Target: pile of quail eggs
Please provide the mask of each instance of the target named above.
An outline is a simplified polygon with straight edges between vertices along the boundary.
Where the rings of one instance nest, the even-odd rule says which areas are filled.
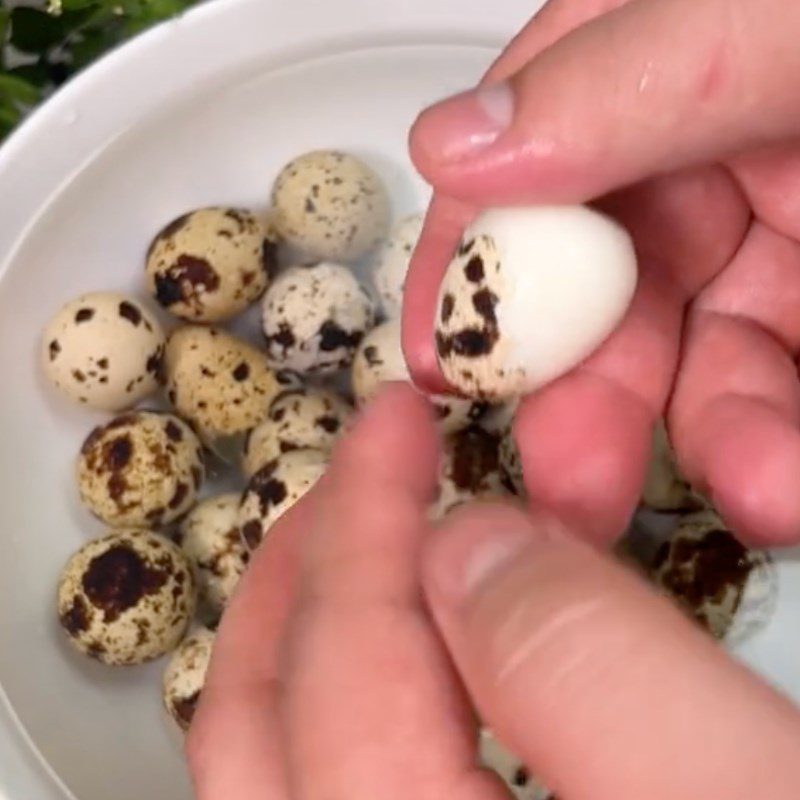
[[[213,206],[189,211],[158,231],[143,256],[144,289],[150,300],[102,290],[75,298],[56,312],[42,336],[42,368],[50,384],[73,403],[111,415],[75,449],[76,496],[106,530],[68,559],[58,586],[58,617],[69,640],[82,654],[109,665],[136,665],[171,654],[163,675],[162,700],[178,727],[188,729],[199,698],[218,623],[252,554],[277,520],[321,478],[335,440],[346,431],[357,408],[368,402],[384,382],[410,380],[400,346],[399,319],[406,271],[423,223],[421,214],[401,219],[391,228],[389,198],[380,177],[357,157],[337,151],[317,151],[295,158],[275,179],[268,211]],[[430,396],[444,440],[438,495],[429,510],[434,520],[473,498],[524,495],[521,461],[510,431],[517,395],[566,370],[587,353],[587,341],[566,349],[538,337],[535,374],[522,369],[513,327],[524,315],[519,308],[498,315],[504,286],[516,279],[507,263],[501,276],[497,246],[523,253],[514,226],[495,214],[468,231],[443,284],[436,341],[444,373],[462,390],[463,397]],[[644,557],[637,546],[629,547],[660,587],[717,636],[743,635],[769,613],[774,582],[767,556],[739,547],[703,499],[677,476],[664,431],[660,428],[643,503],[655,514],[701,513],[684,519]],[[635,284],[635,262],[628,238],[601,225],[591,248],[617,258],[618,289],[594,332],[605,336],[625,311]],[[521,799],[547,796],[526,772],[485,730],[480,755]],[[224,328],[259,303],[262,337],[256,345]],[[526,226],[549,225],[570,236],[570,219],[523,215]],[[708,574],[720,575],[720,558],[737,579],[708,591]],[[238,482],[237,491],[209,491],[209,478]],[[364,263],[371,266],[369,286],[358,278]],[[745,606],[749,614],[742,624],[733,621]],[[584,212],[574,211],[574,223],[586,223]]]

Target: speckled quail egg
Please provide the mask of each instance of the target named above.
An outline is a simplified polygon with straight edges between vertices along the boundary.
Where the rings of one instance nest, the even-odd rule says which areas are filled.
[[[289,451],[308,448],[330,453],[336,440],[344,431],[354,412],[351,405],[333,391],[315,388],[283,392],[271,403],[267,420],[255,428],[246,439],[243,455],[243,472],[249,478],[264,465]]]
[[[446,438],[439,473],[438,495],[430,510],[431,519],[439,519],[464,503],[478,499],[507,498],[513,495],[512,488],[499,465],[499,437],[477,425],[473,425]]]
[[[621,320],[632,299],[636,283],[636,257],[630,235],[615,222],[584,206],[498,208],[482,213],[467,230],[441,284],[435,330],[435,345],[440,367],[447,381],[465,396],[499,400],[524,395],[565,373],[594,351]]]
[[[527,768],[520,759],[509,751],[495,736],[489,729],[483,728],[480,733],[479,744],[479,763],[484,767],[492,770],[501,778],[516,800],[556,800],[555,796],[548,792],[541,783],[532,776]]]
[[[521,457],[512,429],[508,428],[502,435],[499,443],[498,456],[500,468],[513,486],[516,493],[522,497],[526,494]]]
[[[350,365],[357,346],[374,323],[374,307],[371,299],[348,268],[338,264],[324,262],[312,267],[292,267],[283,272],[274,282],[265,295],[263,309],[263,325],[269,362],[276,369],[289,369],[302,373],[328,373]]]
[[[165,341],[163,330],[155,316],[136,300],[126,295],[113,292],[98,292],[80,296],[65,304],[47,324],[42,340],[42,363],[44,374],[52,384],[73,401],[97,410],[118,411],[132,407],[155,390],[158,385]]]
[[[389,382],[406,382],[411,380],[402,351],[400,335],[400,321],[390,320],[371,330],[365,337],[357,349],[352,366],[352,385],[354,395],[359,406],[365,405],[376,395],[383,384]],[[488,406],[480,401],[467,400],[444,395],[427,396],[433,406],[440,429],[445,433],[450,433],[464,428],[482,417]]]
[[[245,309],[262,295],[275,271],[278,236],[270,222],[242,209],[212,207],[200,209],[184,215],[169,223],[154,239],[147,254],[145,270],[148,288],[159,303],[173,314],[187,321],[216,322],[231,318]]]
[[[127,665],[138,664],[157,658],[175,647],[183,636],[195,610],[195,586],[191,568],[184,554],[174,543],[150,531],[132,529],[116,531],[86,544],[68,560],[59,580],[57,602],[59,619],[73,645],[84,654],[110,665]]]
[[[651,458],[646,477],[642,499],[646,506],[656,511],[672,512],[698,510],[708,505],[701,494],[694,490],[691,486],[680,474],[663,419],[654,426]]]
[[[348,262],[356,260],[375,247],[385,237],[389,224],[389,205],[387,193],[380,179],[371,168],[352,155],[336,151],[315,151],[300,156],[285,166],[276,179],[272,192],[272,203],[279,232],[291,246],[312,258]]]
[[[187,326],[174,331],[169,338],[165,352],[164,367],[168,398],[181,415],[192,422],[206,441],[222,436],[242,435],[265,419],[269,405],[282,387],[267,363],[263,353],[247,343],[218,329],[201,326]]]
[[[215,634],[207,628],[198,628],[183,640],[171,657],[164,672],[162,682],[162,695],[165,708],[169,714],[182,731],[188,731],[198,705],[205,680],[213,649]]]
[[[404,286],[411,258],[421,234],[424,219],[422,214],[416,214],[403,219],[395,226],[387,240],[378,253],[372,275],[374,285],[381,302],[383,310],[387,317],[393,318],[401,315]]]
[[[657,586],[680,605],[687,613],[716,638],[734,643],[746,638],[766,624],[774,613],[777,602],[777,575],[771,557],[764,551],[750,550],[740,543],[714,512],[708,510],[684,516],[670,538],[661,545],[652,563],[651,574]]]
[[[181,523],[177,540],[193,566],[197,580],[200,600],[204,601],[209,611],[217,615],[222,613],[247,565],[248,554],[242,542],[238,524],[240,493],[229,493],[208,498],[197,505]]]
[[[81,500],[98,517],[113,527],[152,526],[167,524],[179,518],[193,506],[204,477],[204,469],[202,447],[197,437],[188,425],[173,415],[149,411],[135,411],[116,418],[110,422],[94,429],[84,442],[77,463],[76,474]]]
[[[327,467],[327,454],[319,450],[303,449],[287,452],[258,470],[250,480],[242,498],[239,513],[239,526],[245,543],[251,551],[256,549],[276,521],[308,492],[323,475]]]

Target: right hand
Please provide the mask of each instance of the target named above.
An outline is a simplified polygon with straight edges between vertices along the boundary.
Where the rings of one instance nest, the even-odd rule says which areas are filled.
[[[800,61],[800,3],[775,0],[552,0],[507,48],[478,89],[440,103],[423,113],[412,132],[412,156],[436,193],[407,283],[403,345],[418,384],[443,390],[431,343],[437,288],[462,229],[482,206],[516,203],[579,203],[602,197],[598,205],[621,220],[633,234],[640,257],[640,281],[634,303],[622,325],[599,350],[576,369],[526,400],[515,427],[532,502],[548,507],[595,540],[607,541],[623,529],[638,499],[649,451],[652,422],[666,410],[671,437],[684,475],[707,494],[732,528],[749,544],[785,544],[800,541],[800,389],[796,361],[800,348]]]

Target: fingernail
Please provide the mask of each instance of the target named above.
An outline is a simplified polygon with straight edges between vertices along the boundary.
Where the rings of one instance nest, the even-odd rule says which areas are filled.
[[[524,514],[519,510],[507,505],[484,505],[471,507],[453,513],[433,536],[426,558],[426,581],[441,599],[452,604],[460,604],[478,591],[496,575],[517,562],[521,553],[533,545],[538,537]]]
[[[417,146],[422,148],[433,161],[450,162],[462,160],[477,154],[494,143],[512,123],[514,110],[514,97],[510,84],[503,82],[481,87],[449,98],[426,110],[415,125],[414,136]]]

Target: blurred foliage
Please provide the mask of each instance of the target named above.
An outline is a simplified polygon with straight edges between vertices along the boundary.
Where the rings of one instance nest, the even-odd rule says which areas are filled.
[[[198,0],[52,0],[46,5],[42,2],[20,5],[18,0],[0,0],[0,142],[30,109],[73,75],[108,50],[151,25],[180,13]]]

